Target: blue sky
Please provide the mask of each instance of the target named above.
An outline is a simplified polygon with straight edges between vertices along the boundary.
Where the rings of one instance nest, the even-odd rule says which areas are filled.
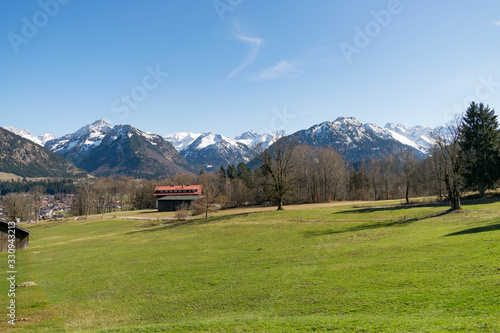
[[[142,130],[164,135],[179,131],[212,132],[233,136],[252,129],[258,132],[284,130],[289,133],[341,116],[352,116],[362,122],[383,125],[387,122],[402,123],[407,126],[422,125],[433,127],[445,124],[455,113],[464,111],[471,99],[500,109],[500,2],[493,0],[460,1],[400,0],[381,1],[283,0],[268,1],[260,0],[116,0],[98,1],[66,0],[12,1],[0,2],[0,125],[28,129],[36,135],[46,131],[62,136],[98,119],[104,119],[113,124],[130,124]]]

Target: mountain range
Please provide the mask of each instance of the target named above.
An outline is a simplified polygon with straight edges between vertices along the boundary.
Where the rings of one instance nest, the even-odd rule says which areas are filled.
[[[232,164],[236,165],[241,162],[248,162],[253,158],[255,149],[258,145],[266,150],[277,140],[276,134],[267,133],[259,134],[253,131],[249,131],[232,138],[220,134],[180,132],[163,136],[142,131],[129,125],[120,125],[112,126],[101,119],[91,124],[83,127],[77,131],[57,138],[49,133],[45,133],[38,137],[26,130],[20,130],[10,127],[3,127],[8,131],[21,136],[59,155],[79,168],[83,169],[95,176],[105,176],[124,175],[148,178],[159,178],[182,172],[199,172],[200,169],[213,170]],[[352,162],[399,151],[408,148],[413,150],[417,156],[423,157],[428,154],[432,144],[431,133],[437,129],[421,126],[408,128],[400,124],[387,123],[383,128],[375,124],[364,124],[351,117],[339,117],[334,122],[327,121],[289,135],[296,139],[298,143],[319,147],[333,147],[342,154],[347,161]]]

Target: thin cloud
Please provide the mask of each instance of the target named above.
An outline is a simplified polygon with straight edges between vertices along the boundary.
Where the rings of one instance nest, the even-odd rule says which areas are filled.
[[[254,61],[257,57],[264,40],[260,38],[256,37],[252,37],[239,34],[234,36],[235,38],[245,43],[249,46],[250,50],[246,61],[241,65],[234,70],[227,76],[228,78],[233,76]]]
[[[298,77],[302,72],[300,65],[297,61],[282,60],[277,64],[266,69],[250,78],[255,81],[261,81],[272,80],[280,78],[289,78]]]
[[[500,26],[500,21],[497,21],[493,23],[495,24],[493,25]]]

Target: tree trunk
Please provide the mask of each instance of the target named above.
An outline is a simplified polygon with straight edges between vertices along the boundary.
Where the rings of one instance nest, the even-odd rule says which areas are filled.
[[[485,196],[486,189],[484,185],[480,183],[479,186],[479,194],[480,198],[484,198]]]
[[[283,205],[282,198],[280,198],[278,204],[278,209],[277,207],[278,212],[280,210],[284,210]]]
[[[452,210],[459,210],[461,209],[461,205],[460,198],[458,196],[450,199],[450,205]]]
[[[409,201],[409,187],[410,187],[409,183],[409,179],[407,177],[406,189],[406,193],[405,197],[406,201],[406,205],[407,204],[411,203]]]

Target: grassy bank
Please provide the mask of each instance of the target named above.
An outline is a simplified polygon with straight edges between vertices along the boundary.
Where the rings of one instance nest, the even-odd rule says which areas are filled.
[[[124,220],[53,222],[27,227],[33,232],[29,250],[18,252],[18,282],[35,281],[40,286],[17,289],[18,320],[16,330],[48,332],[148,332],[173,331],[240,332],[367,331],[435,332],[448,331],[500,331],[500,202],[491,201],[468,204],[462,212],[450,213],[442,206],[414,207],[379,206],[373,207],[344,206],[246,213],[164,224],[151,227],[152,223]],[[0,256],[2,270],[6,273],[6,254]],[[0,279],[0,290],[6,290],[8,286],[5,279]],[[0,295],[3,309],[8,299],[6,293]],[[0,329],[10,329],[4,319]]]

